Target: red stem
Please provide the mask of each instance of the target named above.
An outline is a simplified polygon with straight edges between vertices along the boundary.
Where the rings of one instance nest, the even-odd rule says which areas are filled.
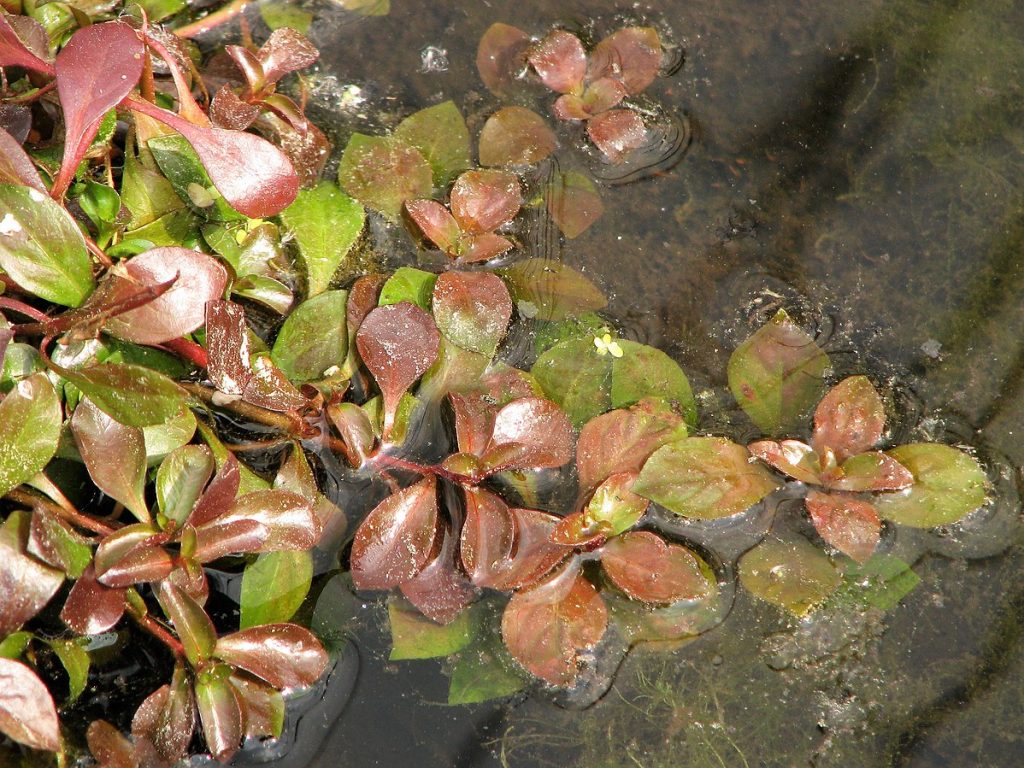
[[[41,506],[77,526],[103,536],[113,534],[116,529],[101,522],[72,508],[70,509],[57,504],[42,496],[26,490],[15,488],[8,492],[4,497],[29,507]]]
[[[211,30],[233,19],[245,11],[252,0],[234,0],[227,5],[199,20],[173,30],[176,35],[187,38],[192,38]]]
[[[148,632],[169,647],[176,657],[180,659],[185,658],[185,652],[182,643],[175,637],[161,624],[147,614],[139,614],[130,608],[131,604],[129,601],[129,608],[128,613],[137,623],[141,628]]]
[[[45,323],[51,319],[42,312],[16,299],[0,296],[0,308],[6,308],[31,318],[41,323]]]
[[[89,237],[84,237],[88,249],[102,265],[109,268],[113,266],[113,262],[107,254]]]
[[[372,462],[378,462],[395,468],[413,472],[423,475],[434,475],[458,484],[466,483],[466,477],[450,472],[439,465],[423,465],[379,452],[368,460]]]
[[[189,340],[182,338],[178,338],[165,342],[159,346],[171,352],[201,368],[206,368],[208,365],[208,356],[206,350],[201,346]]]

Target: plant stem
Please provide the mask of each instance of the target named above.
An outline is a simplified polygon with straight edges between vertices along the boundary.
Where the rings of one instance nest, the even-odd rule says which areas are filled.
[[[113,262],[107,254],[90,238],[86,236],[84,237],[87,248],[103,266],[109,268],[113,266]]]
[[[270,427],[300,438],[306,439],[314,436],[310,431],[310,427],[300,418],[293,414],[277,412],[262,408],[243,401],[239,399],[222,402],[219,397],[220,393],[216,390],[199,384],[188,382],[178,383],[190,393],[209,404],[232,412],[250,421]]]
[[[104,536],[114,533],[116,529],[88,515],[82,513],[72,507],[70,508],[57,504],[43,496],[19,487],[11,490],[3,497],[21,504],[32,507],[42,507],[73,524],[97,534]]]
[[[230,3],[201,19],[173,30],[176,35],[187,38],[193,38],[217,27],[233,19],[245,11],[252,0],[234,0]]]
[[[50,319],[46,314],[16,299],[0,296],[0,308],[6,308],[42,323],[49,321]]]
[[[133,608],[131,601],[127,601],[127,612],[140,627],[161,641],[180,659],[186,658],[184,648],[180,641],[169,632],[164,626],[147,614],[142,614]]]
[[[208,356],[206,350],[202,347],[194,342],[183,338],[179,338],[165,342],[159,346],[171,352],[201,368],[206,368],[208,364]]]
[[[368,460],[372,462],[377,462],[398,469],[409,471],[423,475],[432,475],[443,478],[455,483],[464,483],[466,479],[449,471],[438,465],[424,465],[378,452]]]

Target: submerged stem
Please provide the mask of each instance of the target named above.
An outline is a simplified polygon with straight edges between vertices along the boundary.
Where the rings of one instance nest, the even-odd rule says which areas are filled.
[[[192,38],[211,30],[233,19],[245,11],[252,0],[234,0],[223,7],[203,18],[173,30],[176,35],[187,38]]]

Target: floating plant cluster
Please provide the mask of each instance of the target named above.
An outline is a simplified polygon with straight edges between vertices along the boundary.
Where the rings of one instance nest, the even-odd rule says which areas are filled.
[[[970,453],[942,444],[891,445],[883,397],[862,374],[835,383],[827,353],[782,310],[734,351],[725,378],[739,405],[765,437],[747,445],[705,432],[688,379],[677,362],[655,347],[618,337],[600,311],[607,299],[588,275],[523,247],[523,209],[545,211],[569,239],[591,227],[603,210],[596,182],[581,171],[560,172],[540,189],[530,168],[570,149],[533,110],[503,105],[483,123],[475,154],[465,118],[450,100],[414,113],[384,136],[352,135],[341,156],[337,183],[321,178],[330,147],[285,79],[316,61],[318,51],[294,29],[276,29],[263,44],[233,45],[202,60],[191,45],[140,13],[117,19],[0,14],[0,63],[5,75],[0,112],[0,497],[0,734],[27,750],[91,756],[102,766],[168,766],[198,749],[226,762],[246,740],[280,737],[288,693],[318,682],[330,663],[323,641],[310,628],[310,591],[336,572],[358,592],[387,591],[395,658],[451,656],[451,704],[508,695],[535,680],[567,690],[584,684],[603,658],[640,641],[689,638],[723,621],[730,584],[714,549],[672,533],[671,518],[711,526],[749,516],[781,489],[802,491],[817,545],[770,531],[738,558],[739,582],[753,594],[800,616],[823,604],[849,574],[884,574],[896,558],[877,553],[884,523],[925,528],[952,524],[986,504],[986,473]],[[559,94],[551,109],[558,120],[578,123],[608,164],[624,162],[647,141],[646,119],[627,102],[656,80],[664,54],[655,29],[625,26],[586,51],[578,36],[557,29],[537,38],[500,23],[483,35],[477,61],[483,82],[498,96],[537,83]],[[101,688],[94,661],[111,638],[156,649],[163,676],[110,722],[93,716],[88,697]],[[354,265],[374,246],[364,224],[370,216],[421,244],[421,264],[380,273]],[[353,489],[342,509],[319,490],[327,468]],[[237,610],[224,612],[225,580],[234,581]]]

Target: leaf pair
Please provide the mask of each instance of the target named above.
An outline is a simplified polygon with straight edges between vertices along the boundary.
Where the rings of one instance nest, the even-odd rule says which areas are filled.
[[[513,243],[506,238],[495,234],[495,230],[511,222],[522,206],[522,194],[518,179],[511,173],[493,170],[478,170],[464,172],[455,182],[450,193],[450,211],[437,201],[426,199],[406,200],[405,210],[427,238],[451,258],[464,263],[487,261],[513,248]]]

